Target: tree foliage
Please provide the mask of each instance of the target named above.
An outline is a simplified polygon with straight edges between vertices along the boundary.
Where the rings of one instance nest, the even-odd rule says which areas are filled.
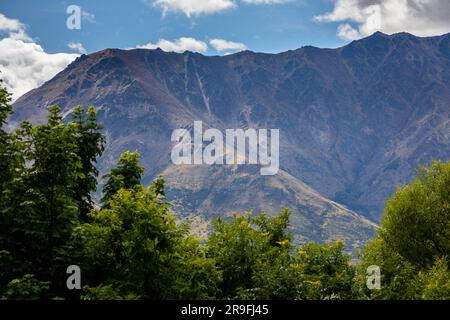
[[[105,139],[94,108],[75,107],[70,119],[63,119],[59,105],[50,106],[48,120],[45,124],[35,125],[25,121],[15,130],[7,129],[7,120],[12,111],[9,93],[0,87],[0,299],[54,299],[65,298],[130,300],[139,299],[442,299],[450,299],[450,163],[435,162],[429,167],[422,168],[414,182],[397,190],[387,204],[377,236],[359,252],[356,263],[347,253],[341,240],[327,244],[295,243],[289,231],[290,211],[285,209],[275,216],[249,213],[219,217],[212,222],[208,238],[203,241],[193,235],[188,224],[173,215],[165,191],[165,181],[160,175],[147,187],[141,183],[144,169],[140,164],[140,153],[126,151],[120,155],[116,166],[104,176],[107,180],[103,190],[102,206],[96,205],[97,180],[99,173],[95,163],[104,151]],[[66,268],[73,264],[81,266],[83,289],[74,294],[66,289]],[[378,266],[381,271],[381,289],[368,289],[366,272],[369,266]]]
[[[107,181],[103,189],[103,195],[102,202],[107,206],[117,192],[121,189],[132,189],[140,185],[144,169],[143,167],[139,165],[140,158],[140,154],[136,151],[132,153],[127,151],[121,155],[117,164],[117,167],[113,168],[104,178],[107,178]]]
[[[76,152],[80,159],[81,163],[81,173],[77,178],[74,185],[74,189],[75,193],[74,197],[79,208],[81,220],[85,220],[87,215],[93,207],[92,192],[96,191],[97,187],[97,178],[99,173],[96,167],[97,158],[101,156],[104,150],[105,139],[101,131],[104,128],[98,123],[97,116],[95,109],[91,106],[86,110],[81,106],[77,106],[74,110],[72,114],[73,121],[75,125],[75,136],[77,149]]]
[[[359,291],[364,297],[376,299],[432,299],[448,296],[448,259],[450,251],[450,163],[434,161],[431,166],[421,168],[417,177],[411,184],[397,190],[393,196],[387,202],[378,236],[364,248],[359,269],[359,277],[363,276],[364,268],[370,265],[379,265],[382,272],[382,289],[369,292],[365,289],[360,279]]]
[[[7,159],[0,183],[2,187],[0,195],[0,251],[4,258],[1,263],[0,294],[15,278],[19,279],[28,274],[32,274],[34,280],[49,283],[50,291],[56,296],[65,291],[65,270],[70,263],[73,252],[71,241],[73,229],[78,225],[83,207],[80,202],[80,193],[89,194],[96,189],[96,182],[84,182],[96,175],[96,169],[83,160],[84,155],[82,151],[87,143],[82,136],[95,134],[97,141],[101,141],[100,127],[95,125],[95,110],[91,108],[83,117],[90,118],[90,128],[87,133],[80,129],[82,124],[71,121],[65,122],[62,117],[60,108],[56,105],[49,108],[48,123],[34,126],[24,121],[16,131],[8,132],[3,130],[6,118],[2,118],[2,130],[3,140],[2,153]],[[3,104],[9,103],[6,93],[2,90],[0,99]],[[10,106],[2,105],[1,110],[10,113]],[[28,280],[24,282],[14,282],[14,285],[31,283]],[[79,185],[90,185],[83,190]],[[90,163],[94,163],[94,157],[90,157]]]
[[[419,267],[430,267],[436,259],[450,253],[450,163],[445,164],[437,161],[430,167],[425,167],[421,169],[417,178],[413,183],[397,191],[387,203],[384,217],[383,217],[380,235],[386,243],[408,261]]]

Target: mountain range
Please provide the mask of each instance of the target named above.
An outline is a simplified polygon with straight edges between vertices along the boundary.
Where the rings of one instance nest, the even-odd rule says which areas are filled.
[[[138,150],[142,156],[142,165],[147,168],[143,183],[148,183],[161,172],[166,177],[169,197],[173,202],[173,209],[178,215],[206,222],[215,216],[246,211],[276,213],[286,206],[292,210],[291,229],[299,242],[344,239],[347,243],[364,242],[373,236],[386,200],[398,186],[411,181],[420,165],[427,164],[433,159],[450,160],[450,34],[436,37],[421,38],[405,33],[389,35],[378,32],[369,37],[336,49],[322,49],[309,46],[277,54],[269,54],[246,51],[224,56],[206,56],[193,52],[176,53],[144,49],[125,50],[109,49],[79,57],[64,70],[40,87],[29,92],[16,101],[13,121],[28,119],[34,122],[44,122],[49,105],[59,104],[67,117],[76,105],[94,105],[105,128],[107,147],[98,165],[103,173],[113,166],[119,154],[126,150]],[[275,128],[280,130],[280,172],[274,176],[261,176],[257,166],[191,165],[173,165],[170,159],[172,130],[180,128],[191,129],[195,120],[203,120],[204,126],[221,130],[232,128]]]

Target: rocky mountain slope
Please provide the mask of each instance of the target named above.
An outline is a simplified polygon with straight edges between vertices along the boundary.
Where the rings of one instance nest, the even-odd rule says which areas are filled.
[[[450,156],[450,34],[439,37],[420,38],[407,34],[387,35],[378,33],[338,49],[323,49],[307,47],[278,54],[264,54],[247,51],[221,57],[186,52],[182,54],[164,52],[160,50],[127,50],[109,49],[79,58],[46,84],[26,94],[16,102],[14,120],[29,119],[39,122],[46,117],[46,108],[55,103],[59,104],[67,115],[76,104],[97,106],[108,140],[108,147],[100,163],[102,170],[107,170],[124,149],[139,150],[143,156],[143,165],[148,168],[144,182],[148,182],[156,175],[165,171],[169,186],[169,194],[176,204],[175,208],[182,215],[197,213],[207,217],[231,211],[264,210],[272,214],[285,205],[293,209],[293,228],[301,239],[324,241],[340,237],[350,241],[368,239],[373,233],[374,225],[365,218],[377,222],[386,200],[398,184],[408,182],[414,175],[418,166],[436,159],[448,160]],[[172,129],[191,128],[194,120],[202,120],[205,126],[224,130],[230,128],[280,128],[280,173],[273,177],[262,177],[253,167],[201,166],[173,166],[170,159]]]

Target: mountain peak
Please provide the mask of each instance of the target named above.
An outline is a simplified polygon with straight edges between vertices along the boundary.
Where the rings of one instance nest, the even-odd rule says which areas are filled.
[[[380,31],[376,31],[376,32],[371,35],[374,36],[379,36],[388,37],[389,35]]]
[[[388,40],[392,40],[411,39],[415,39],[420,38],[410,33],[406,32],[402,32],[390,34],[387,34],[380,31],[377,31],[371,35],[361,39],[353,41],[354,42],[365,42],[369,41]]]

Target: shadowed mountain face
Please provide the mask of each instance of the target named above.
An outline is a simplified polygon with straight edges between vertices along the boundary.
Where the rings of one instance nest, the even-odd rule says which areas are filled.
[[[348,240],[364,240],[372,234],[374,225],[354,212],[375,221],[379,219],[385,201],[398,185],[410,181],[419,164],[427,164],[433,159],[449,160],[450,153],[450,35],[422,39],[408,34],[387,35],[378,33],[338,49],[321,49],[309,47],[278,54],[260,54],[247,51],[223,57],[208,57],[188,52],[181,54],[164,52],[160,50],[106,50],[79,58],[49,82],[21,97],[15,104],[15,120],[26,119],[41,121],[46,117],[46,108],[55,103],[59,104],[67,115],[76,104],[96,106],[110,143],[100,164],[102,170],[108,170],[120,153],[128,149],[141,151],[146,172],[145,182],[149,182],[156,174],[165,171],[168,180],[169,194],[176,202],[176,210],[184,216],[196,212],[207,216],[223,214],[229,211],[262,210],[273,213],[285,205],[293,210],[293,228],[302,239],[322,241],[346,234]],[[257,128],[280,129],[280,173],[274,177],[261,177],[258,170],[252,167],[202,166],[173,166],[170,160],[172,130],[176,128],[192,128],[194,120],[203,120],[204,126],[223,130],[231,128]]]

